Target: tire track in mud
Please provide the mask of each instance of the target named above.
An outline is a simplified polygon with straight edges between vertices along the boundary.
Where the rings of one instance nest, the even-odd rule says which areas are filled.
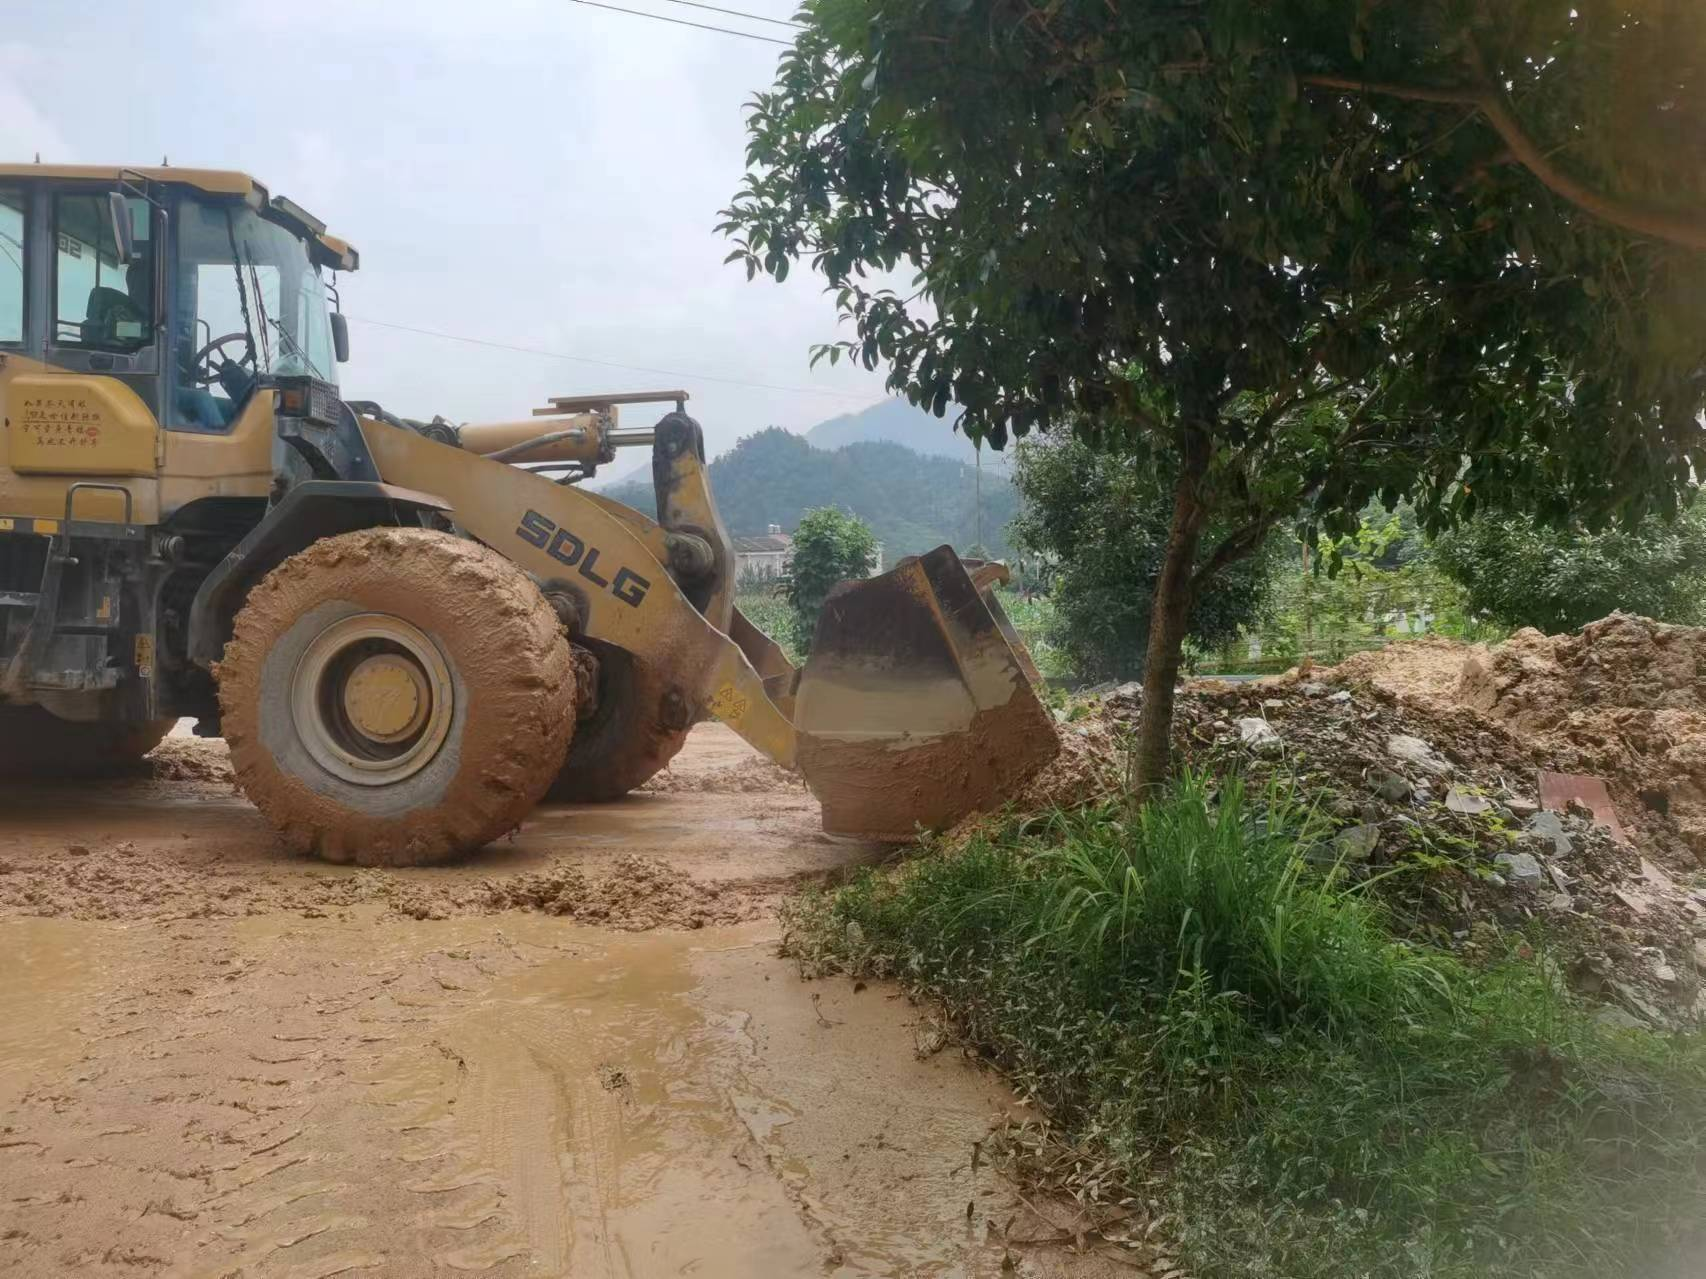
[[[552,810],[478,864],[425,872],[348,872],[284,860],[259,840],[254,815],[190,782],[160,810],[115,790],[81,813],[12,806],[0,835],[0,876],[24,891],[0,898],[0,950],[11,962],[0,988],[0,1277],[145,1279],[414,1279],[518,1276],[1009,1274],[992,1232],[1024,1211],[1011,1189],[967,1159],[1011,1098],[992,1080],[947,1055],[916,1062],[907,1005],[826,982],[808,989],[774,953],[772,923],[626,933],[591,928],[517,901],[498,914],[457,904],[487,881],[524,887],[547,877],[574,897],[573,869],[596,887],[642,852],[681,879],[768,901],[792,880],[866,855],[812,838],[796,795],[684,789],[598,810]],[[718,922],[674,907],[651,866],[621,924]],[[698,750],[699,769],[741,769],[745,747],[723,733]],[[1107,1273],[1041,1253],[1016,1259],[1019,1275]],[[418,918],[397,900],[415,892],[450,903],[449,918]],[[97,834],[116,830],[135,845],[103,859]],[[155,825],[125,830],[133,812],[155,812]],[[693,777],[694,742],[678,772]]]

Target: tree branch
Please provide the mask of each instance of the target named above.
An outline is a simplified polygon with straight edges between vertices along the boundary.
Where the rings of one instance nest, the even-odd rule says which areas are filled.
[[[1698,251],[1706,251],[1706,220],[1633,205],[1593,189],[1559,169],[1526,132],[1501,95],[1489,87],[1443,87],[1367,81],[1327,74],[1309,74],[1298,77],[1302,85],[1344,92],[1396,97],[1407,100],[1469,106],[1479,111],[1509,149],[1511,156],[1554,194],[1599,219],[1633,232]]]
[[[1235,531],[1222,540],[1209,557],[1191,576],[1191,590],[1193,599],[1214,576],[1229,565],[1253,552],[1281,518],[1279,512],[1270,512]]]

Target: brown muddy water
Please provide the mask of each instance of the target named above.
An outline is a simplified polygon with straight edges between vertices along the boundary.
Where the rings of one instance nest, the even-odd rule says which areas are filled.
[[[269,852],[250,812],[200,781],[135,783],[80,807],[31,792],[0,814],[0,1149],[0,1276],[220,1277],[463,1276],[1103,1275],[1113,1269],[1057,1246],[1004,1248],[999,1237],[1041,1238],[1055,1233],[973,1149],[1017,1104],[997,1081],[952,1049],[918,1055],[927,1016],[891,989],[801,979],[777,951],[771,906],[781,888],[833,861],[874,855],[812,837],[792,791],[757,782],[721,736],[696,734],[669,790],[597,812],[587,840],[570,839],[578,810],[544,811],[508,849],[445,874],[331,872]],[[609,904],[636,851],[740,908],[729,925],[646,887],[665,906],[612,915],[623,931],[587,925],[502,885],[558,880]]]

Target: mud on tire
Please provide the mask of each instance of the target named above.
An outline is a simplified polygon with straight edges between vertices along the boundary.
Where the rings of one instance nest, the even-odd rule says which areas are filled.
[[[527,577],[491,549],[437,531],[390,528],[360,531],[322,540],[284,562],[251,591],[217,671],[225,732],[238,784],[293,848],[334,861],[376,865],[427,865],[480,847],[518,826],[560,770],[575,723],[572,656],[556,615]]]
[[[169,719],[130,723],[66,721],[34,705],[0,707],[0,779],[15,778],[95,777],[136,770],[141,760],[163,740],[175,722]]]
[[[592,715],[578,724],[563,768],[546,793],[555,802],[607,802],[619,799],[654,776],[683,748],[688,730],[668,728],[660,719],[665,686],[647,666],[622,649],[590,638],[578,641],[593,652],[599,663],[598,703]]]

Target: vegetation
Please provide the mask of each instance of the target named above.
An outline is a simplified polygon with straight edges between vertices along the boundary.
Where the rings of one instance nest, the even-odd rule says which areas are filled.
[[[1049,637],[1076,673],[1091,680],[1128,679],[1142,674],[1154,592],[1165,558],[1173,505],[1171,477],[1116,452],[1096,450],[1080,440],[1067,437],[1020,444],[1015,456],[1014,481],[1023,503],[1009,531],[1018,550],[1034,559],[1034,572],[1051,585],[1052,621]],[[1224,570],[1192,610],[1187,640],[1206,650],[1226,644],[1261,618],[1270,575],[1285,539],[1271,536],[1263,550]]]
[[[1511,627],[1533,626],[1550,633],[1572,630],[1618,609],[1674,623],[1697,624],[1706,619],[1706,511],[1698,501],[1674,522],[1650,517],[1630,529],[1615,527],[1594,533],[1578,526],[1553,530],[1519,519],[1478,519],[1441,538],[1432,553],[1440,568],[1463,589],[1469,608]]]
[[[1349,534],[1368,500],[1412,497],[1422,529],[1434,534],[1481,510],[1534,511],[1552,522],[1673,508],[1702,462],[1706,347],[1697,307],[1706,283],[1706,92],[1696,52],[1706,43],[1706,6],[1536,0],[1473,7],[1456,0],[1221,0],[1191,4],[953,0],[945,5],[806,0],[802,29],[749,115],[749,173],[724,222],[746,271],[784,278],[801,258],[823,275],[853,336],[818,353],[888,367],[890,388],[940,415],[957,402],[965,432],[995,445],[1033,430],[1071,429],[1173,476],[1172,519],[1151,615],[1137,775],[1148,786],[1167,771],[1173,690],[1192,610],[1224,568],[1257,551],[1273,528],[1298,518],[1336,538]],[[889,287],[897,272],[917,280],[912,296]]]
[[[804,659],[795,630],[796,622],[794,611],[784,595],[785,582],[760,580],[743,584],[736,594],[736,605],[758,629],[766,634],[780,646],[789,660],[797,665]]]
[[[1007,825],[950,856],[925,856],[894,872],[866,871],[845,889],[804,899],[789,916],[791,945],[808,963],[894,977],[943,1002],[963,1032],[1041,1103],[1099,1177],[1140,1197],[1165,1194],[1187,1271],[1200,1277],[1601,1276],[1646,1274],[1642,1261],[1694,1225],[1706,1202],[1697,1167],[1706,1147],[1706,1055],[1698,1041],[1606,1029],[1569,1004],[1543,962],[1516,956],[1476,973],[1455,958],[1392,940],[1374,899],[1333,872],[1309,869],[1301,855],[1325,840],[1315,815],[1279,785],[1248,798],[1235,778],[1219,790],[1191,775],[1136,811],[1126,802]]]
[[[793,634],[795,645],[801,653],[809,652],[818,616],[830,591],[841,581],[867,577],[876,563],[879,548],[869,526],[858,517],[828,506],[808,511],[801,519],[793,536],[791,568],[782,590],[794,614]]]
[[[748,436],[709,464],[710,478],[725,524],[735,536],[761,535],[773,522],[790,531],[808,509],[833,504],[854,512],[871,526],[889,561],[947,543],[968,549],[977,539],[979,478],[970,464],[948,457],[920,454],[893,442],[867,441],[828,450],[813,447],[806,439],[777,427]],[[983,535],[994,557],[1011,553],[1004,531],[1017,509],[1018,498],[1002,469],[986,466],[981,477]],[[609,496],[649,513],[655,506],[650,478],[611,486]]]
[[[1261,669],[1284,669],[1305,658],[1332,664],[1354,652],[1424,632],[1479,641],[1498,639],[1499,631],[1471,612],[1462,590],[1440,568],[1420,536],[1408,507],[1387,514],[1376,505],[1365,511],[1358,529],[1343,537],[1322,536],[1314,547],[1293,542],[1287,547],[1287,564],[1272,575],[1268,610],[1260,625],[1249,632],[1260,641],[1262,659],[1253,665]],[[1247,666],[1232,644],[1223,649],[1219,666]]]

